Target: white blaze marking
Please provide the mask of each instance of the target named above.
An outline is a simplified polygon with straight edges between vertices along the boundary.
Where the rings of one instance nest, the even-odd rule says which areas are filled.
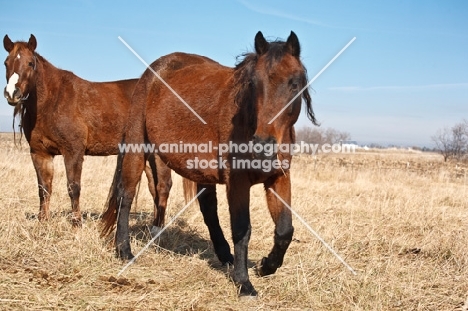
[[[20,59],[20,54],[18,54],[17,57],[17,59]]]
[[[6,87],[6,91],[7,91],[11,99],[12,97],[13,99],[13,95],[15,88],[16,83],[18,82],[19,76],[15,71],[10,78],[9,77],[8,83]]]

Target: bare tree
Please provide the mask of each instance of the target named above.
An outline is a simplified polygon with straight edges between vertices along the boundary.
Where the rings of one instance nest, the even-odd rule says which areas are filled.
[[[451,130],[449,128],[445,127],[445,128],[437,130],[436,134],[435,135],[431,137],[432,141],[435,143],[436,147],[440,154],[441,153],[444,158],[445,163],[452,155]]]
[[[322,136],[320,131],[311,127],[309,127],[305,126],[296,131],[296,141],[303,141],[307,143],[315,143],[322,144]]]
[[[468,152],[468,121],[465,120],[449,128],[446,127],[437,131],[435,135],[431,137],[436,146],[436,148],[443,156],[445,162],[450,158],[454,158],[460,160],[467,156]]]
[[[452,143],[453,155],[457,160],[461,160],[465,155],[467,153],[468,139],[467,133],[467,129],[464,122],[460,123],[459,123],[452,127]]]
[[[306,143],[312,143],[322,145],[326,143],[331,144],[340,143],[338,142],[349,140],[351,139],[351,135],[347,132],[343,132],[332,128],[328,128],[324,129],[320,128],[302,127],[296,131],[296,139],[299,143],[299,141],[303,141]]]
[[[332,144],[339,143],[343,141],[346,141],[351,139],[351,135],[347,132],[338,131],[338,130],[330,128],[328,128],[324,131],[323,135],[325,136],[325,141],[328,143]]]

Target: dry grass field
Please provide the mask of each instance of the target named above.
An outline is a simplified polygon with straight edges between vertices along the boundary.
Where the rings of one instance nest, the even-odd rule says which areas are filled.
[[[196,205],[190,206],[162,236],[158,246],[153,244],[122,276],[116,277],[124,264],[116,258],[110,242],[99,238],[99,215],[103,210],[114,169],[115,157],[87,157],[84,164],[81,203],[85,219],[82,229],[72,229],[66,217],[70,207],[62,158],[56,156],[54,187],[51,203],[53,220],[40,224],[35,216],[38,211],[36,178],[25,140],[21,148],[14,147],[11,134],[0,134],[0,310],[468,310],[468,170],[466,165],[443,162],[439,155],[405,151],[378,151],[343,155],[295,156],[292,169],[293,209],[358,272],[353,276],[297,219],[293,219],[295,234],[282,266],[274,275],[264,278],[256,277],[250,268],[251,280],[259,293],[258,299],[238,299],[235,286],[229,281],[227,268],[220,265],[215,256],[201,215]],[[266,207],[262,186],[254,186],[251,197],[252,235],[249,250],[250,267],[269,252],[273,242],[273,225]],[[151,221],[151,200],[143,180],[132,214],[132,247],[135,254],[150,240],[147,224]],[[168,216],[173,217],[184,205],[181,179],[174,175],[174,184],[169,201]],[[226,236],[230,238],[229,221],[223,187],[219,186],[220,216]]]

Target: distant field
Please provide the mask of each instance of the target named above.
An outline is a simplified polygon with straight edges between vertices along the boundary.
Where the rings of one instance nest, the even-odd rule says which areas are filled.
[[[283,266],[272,276],[258,279],[249,268],[252,283],[260,293],[257,300],[238,300],[234,284],[229,281],[227,268],[218,263],[199,209],[194,204],[164,233],[158,246],[152,246],[120,278],[116,275],[124,265],[115,257],[112,245],[99,237],[99,215],[103,209],[113,174],[116,157],[86,157],[83,170],[81,204],[85,219],[83,227],[74,231],[66,218],[70,207],[62,158],[56,157],[51,211],[55,214],[50,222],[39,223],[36,218],[39,204],[35,174],[29,155],[27,143],[24,139],[21,147],[15,147],[11,134],[0,134],[0,310],[468,310],[468,166],[460,163],[444,163],[440,155],[399,150],[369,151],[343,155],[296,156],[292,162],[293,208],[358,273],[354,277],[297,219],[293,219],[295,230],[294,239],[285,257]],[[249,250],[250,268],[269,252],[273,241],[273,225],[266,207],[262,185],[253,187],[251,198],[252,235]],[[150,240],[147,226],[151,221],[151,199],[143,180],[132,215],[132,247],[135,254]],[[184,206],[181,178],[173,174],[174,184],[169,201],[168,216],[172,217]],[[219,186],[220,217],[226,236],[230,238],[229,219],[223,186]]]

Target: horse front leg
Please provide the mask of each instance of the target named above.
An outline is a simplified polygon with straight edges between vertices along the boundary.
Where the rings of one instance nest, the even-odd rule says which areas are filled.
[[[81,188],[81,179],[82,167],[84,159],[84,150],[79,152],[67,153],[64,154],[64,161],[67,179],[67,189],[71,202],[72,213],[71,218],[71,222],[74,227],[81,226],[82,222],[82,217],[79,204]]]
[[[249,279],[247,268],[248,248],[251,233],[250,214],[249,207],[250,189],[251,185],[248,178],[241,178],[244,176],[232,176],[227,186],[227,197],[229,206],[231,225],[232,237],[234,245],[234,268],[231,274],[232,279],[239,287],[239,296],[257,296],[257,292],[254,288]]]
[[[291,205],[291,190],[290,175],[289,171],[282,175],[271,178],[264,183],[268,207],[272,218],[275,224],[274,239],[274,245],[268,257],[265,257],[257,264],[256,269],[258,276],[264,276],[275,273],[278,267],[282,265],[285,253],[291,242],[294,230],[292,223],[291,211],[289,208]]]
[[[40,204],[38,218],[41,221],[50,219],[50,212],[49,208],[50,202],[50,197],[52,193],[52,185],[54,170],[53,160],[53,156],[49,154],[40,154],[31,152],[31,157],[37,176],[39,197],[40,199]]]

